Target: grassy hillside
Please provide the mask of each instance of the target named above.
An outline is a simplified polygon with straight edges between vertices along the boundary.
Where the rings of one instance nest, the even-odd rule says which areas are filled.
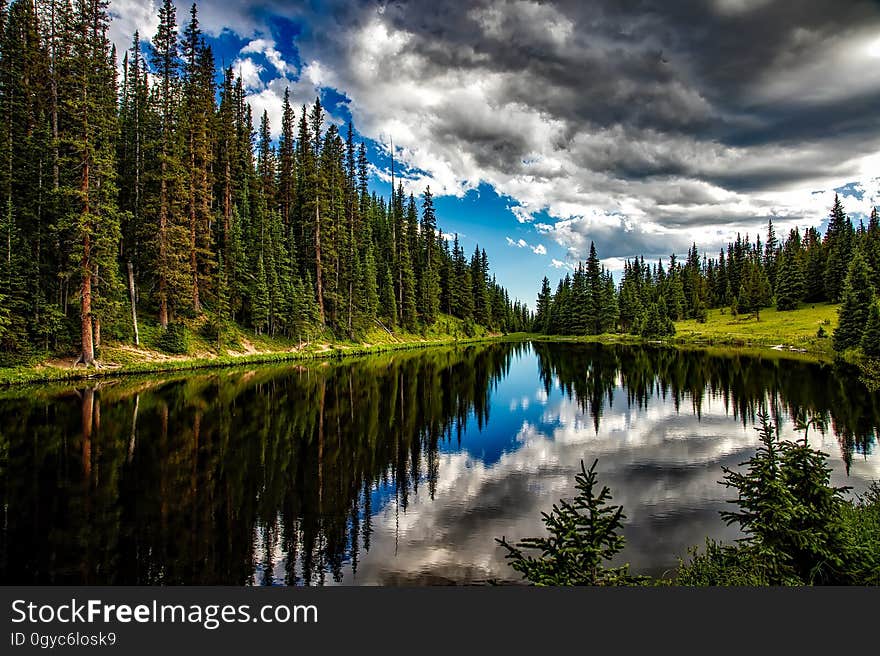
[[[727,310],[710,310],[706,323],[689,320],[677,321],[675,341],[730,345],[778,346],[827,353],[831,353],[831,334],[837,325],[839,305],[823,303],[803,304],[798,310],[782,312],[770,308],[760,311],[760,320],[751,315],[741,314],[735,317]],[[822,337],[817,336],[821,326],[826,336]]]
[[[392,331],[378,324],[358,342],[334,340],[329,332],[304,335],[301,341],[256,334],[236,326],[228,326],[220,336],[202,319],[186,321],[184,352],[170,352],[163,348],[162,332],[156,323],[146,320],[140,326],[140,345],[109,341],[100,350],[101,369],[95,370],[73,365],[77,356],[51,357],[32,356],[28,361],[0,368],[0,385],[56,380],[65,380],[117,374],[159,372],[241,364],[264,363],[366,354],[431,345],[490,339],[498,336],[485,328],[447,315],[441,315],[433,326],[420,335],[396,330]]]

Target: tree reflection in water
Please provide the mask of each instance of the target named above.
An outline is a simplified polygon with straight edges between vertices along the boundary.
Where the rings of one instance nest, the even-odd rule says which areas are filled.
[[[491,434],[490,415],[509,411],[493,402],[493,392],[509,373],[512,362],[527,358],[535,360],[540,383],[548,394],[556,386],[591,418],[596,431],[622,390],[630,407],[645,408],[660,399],[699,417],[706,398],[722,399],[726,410],[750,426],[758,409],[766,402],[777,419],[803,409],[827,415],[847,464],[874,448],[879,414],[878,399],[853,377],[813,363],[658,348],[536,342],[496,344],[395,353],[353,360],[106,381],[76,388],[59,384],[5,391],[0,399],[0,498],[4,513],[0,536],[0,579],[7,584],[323,584],[356,574],[362,556],[370,550],[376,512],[393,508],[398,521],[416,494],[435,504],[442,452],[456,452],[469,427]]]

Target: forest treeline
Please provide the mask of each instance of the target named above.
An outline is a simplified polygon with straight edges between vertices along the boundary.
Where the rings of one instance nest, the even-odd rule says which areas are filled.
[[[334,337],[355,339],[374,327],[419,332],[445,313],[498,330],[522,330],[530,320],[529,311],[491,277],[486,251],[477,247],[469,257],[456,238],[452,244],[438,229],[430,188],[418,199],[393,184],[390,201],[369,192],[369,165],[364,144],[355,142],[353,125],[343,131],[328,122],[320,102],[295,110],[286,91],[279,140],[274,141],[266,112],[255,120],[240,78],[231,67],[220,72],[200,29],[196,4],[180,32],[173,2],[164,0],[159,10],[159,27],[148,44],[135,33],[130,49],[119,58],[108,38],[109,17],[106,0],[0,0],[0,269],[0,345],[5,352],[81,350],[83,362],[92,363],[103,336],[137,341],[132,305],[166,329],[198,316],[220,331],[231,322],[265,333],[295,338],[312,329],[329,330]]]
[[[861,221],[856,228],[836,194],[824,235],[812,226],[802,233],[797,227],[781,240],[777,238],[773,223],[769,220],[765,241],[739,236],[714,258],[700,253],[694,243],[683,263],[673,253],[666,264],[661,260],[652,265],[642,257],[626,260],[619,285],[615,286],[608,271],[601,266],[593,243],[587,260],[560,281],[554,293],[546,276],[536,303],[535,330],[552,334],[596,334],[618,331],[653,337],[675,334],[674,321],[688,318],[706,322],[708,309],[721,308],[735,316],[746,313],[760,320],[760,311],[771,306],[780,311],[796,310],[802,303],[828,302],[841,304],[839,325],[833,335],[833,346],[838,352],[860,347],[869,356],[880,356],[880,308],[875,297],[880,288],[880,221],[875,207],[866,226]]]

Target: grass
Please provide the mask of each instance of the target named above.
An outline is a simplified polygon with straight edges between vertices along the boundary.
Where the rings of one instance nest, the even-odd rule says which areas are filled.
[[[761,310],[759,319],[752,315],[741,314],[734,318],[727,310],[714,309],[709,311],[705,324],[692,319],[675,322],[676,334],[672,337],[661,339],[647,339],[636,335],[616,333],[580,336],[528,335],[529,339],[544,341],[573,342],[595,342],[607,344],[629,344],[662,343],[681,348],[695,348],[717,355],[741,354],[772,358],[794,359],[812,361],[827,361],[834,357],[830,336],[837,325],[839,305],[825,303],[803,304],[798,310],[782,312],[769,308]],[[820,325],[825,330],[826,337],[817,337]]]
[[[135,349],[121,342],[106,343],[100,357],[109,367],[96,370],[49,363],[47,359],[30,356],[0,368],[0,385],[35,382],[71,380],[136,373],[168,372],[203,368],[365,355],[393,350],[498,339],[500,335],[492,334],[481,326],[467,326],[462,320],[442,314],[436,323],[422,333],[411,333],[398,330],[391,332],[378,323],[364,335],[361,342],[335,340],[326,332],[303,336],[305,341],[256,334],[234,326],[227,330],[221,347],[204,336],[202,320],[189,320],[189,349],[187,355],[171,356],[162,353],[157,347],[160,331],[154,323],[143,320],[140,331],[143,348]],[[770,308],[762,310],[758,319],[753,315],[732,316],[728,310],[711,310],[705,323],[688,320],[676,322],[676,336],[662,341],[676,346],[756,352],[770,356],[772,347],[780,357],[824,358],[832,355],[831,335],[837,324],[838,304],[804,304],[796,311],[782,312]],[[507,338],[637,344],[646,341],[638,336],[619,334],[572,337],[519,334]],[[828,336],[823,338],[817,336],[820,325]]]
[[[0,367],[0,386],[28,383],[88,379],[133,374],[170,372],[218,367],[359,356],[399,350],[503,339],[502,335],[491,333],[480,325],[472,329],[469,337],[464,321],[443,314],[430,329],[421,334],[398,331],[390,332],[379,326],[367,332],[362,342],[333,340],[328,332],[304,336],[305,341],[256,334],[234,326],[227,329],[222,346],[204,337],[200,319],[188,322],[189,343],[187,355],[170,356],[157,349],[160,332],[157,325],[144,320],[140,328],[141,348],[120,342],[107,342],[101,350],[100,359],[103,366],[98,369],[71,366],[73,357],[61,361],[35,357],[15,362],[12,366]]]
[[[753,315],[741,314],[735,317],[727,310],[710,310],[706,323],[699,323],[694,319],[675,322],[676,334],[672,341],[676,343],[736,346],[779,347],[826,355],[832,354],[831,335],[837,325],[839,305],[823,303],[803,304],[798,310],[781,312],[773,308],[761,310],[759,320]],[[827,336],[822,338],[817,336],[820,326]]]

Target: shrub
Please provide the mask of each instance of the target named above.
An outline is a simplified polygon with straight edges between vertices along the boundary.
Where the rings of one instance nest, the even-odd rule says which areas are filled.
[[[745,536],[740,541],[743,556],[752,559],[770,584],[848,584],[853,583],[853,565],[858,561],[853,542],[845,524],[843,514],[847,504],[843,494],[850,488],[829,486],[831,470],[827,464],[827,454],[810,448],[807,439],[807,426],[815,421],[798,420],[799,428],[806,432],[803,441],[780,440],[766,413],[761,413],[759,433],[761,445],[754,456],[744,463],[746,470],[742,472],[724,468],[724,485],[737,489],[738,497],[730,502],[738,506],[738,511],[722,512],[722,518],[729,524],[738,523]]]
[[[199,333],[205,340],[218,347],[223,346],[235,346],[237,342],[236,334],[228,322],[219,319],[215,316],[211,316],[206,319],[199,328]]]
[[[187,354],[189,349],[189,335],[187,327],[181,323],[170,323],[165,331],[162,332],[158,340],[158,348],[166,353],[173,354]]]
[[[770,584],[763,569],[758,566],[753,555],[744,550],[729,545],[725,545],[707,538],[705,549],[702,553],[695,547],[689,550],[691,560],[686,563],[681,559],[673,583],[682,586],[765,586]]]
[[[622,506],[610,505],[611,491],[604,485],[599,493],[595,494],[597,483],[596,460],[588,471],[581,460],[581,471],[576,477],[577,494],[571,503],[563,500],[554,505],[551,512],[541,514],[550,537],[526,538],[514,545],[509,544],[504,537],[495,540],[507,550],[506,556],[514,569],[522,574],[524,578],[537,585],[624,585],[642,582],[642,578],[629,576],[628,565],[609,569],[603,564],[624,548],[625,538],[619,533],[624,517]],[[539,557],[526,556],[524,550],[538,551]]]
[[[874,481],[869,487],[865,494],[858,498],[856,503],[847,505],[844,515],[847,525],[850,530],[858,557],[856,574],[858,583],[864,585],[880,585],[880,482]]]

